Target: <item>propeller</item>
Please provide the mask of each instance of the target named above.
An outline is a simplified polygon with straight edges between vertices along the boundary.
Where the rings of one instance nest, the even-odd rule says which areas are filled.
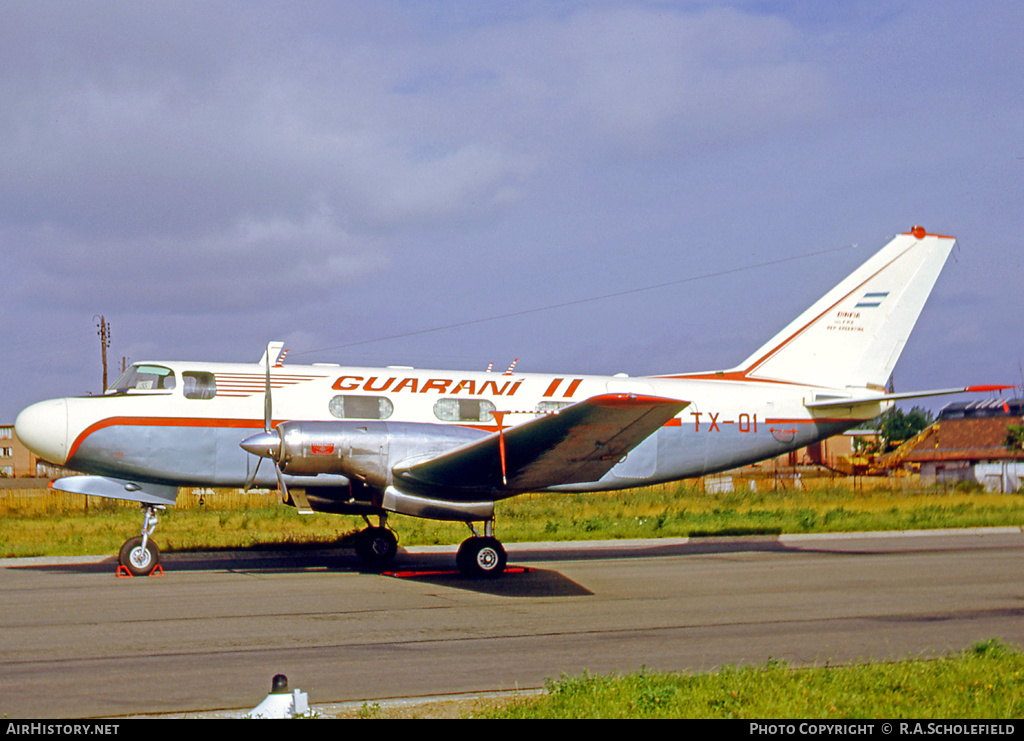
[[[244,491],[248,491],[253,485],[258,474],[260,464],[264,458],[269,458],[273,461],[282,501],[287,502],[288,494],[279,463],[282,440],[279,432],[273,429],[272,420],[272,399],[270,369],[270,345],[268,345],[265,365],[266,369],[265,382],[264,417],[264,431],[243,440],[240,444],[243,449],[259,458],[251,477],[246,483]]]

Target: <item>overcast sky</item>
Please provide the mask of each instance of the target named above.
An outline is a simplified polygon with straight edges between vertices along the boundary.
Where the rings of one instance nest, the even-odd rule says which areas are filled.
[[[102,373],[96,315],[111,323],[110,381],[125,358],[258,361],[267,340],[285,340],[290,361],[480,369],[517,364],[520,371],[650,374],[733,367],[898,232],[916,225],[960,238],[894,375],[897,390],[1021,381],[1024,344],[1022,217],[1024,182],[1024,4],[1011,2],[478,2],[5,2],[0,5],[0,287],[3,300],[0,422],[39,399],[100,391]]]

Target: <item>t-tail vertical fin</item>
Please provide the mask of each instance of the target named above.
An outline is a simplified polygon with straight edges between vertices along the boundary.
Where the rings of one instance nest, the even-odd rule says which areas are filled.
[[[914,227],[911,231],[897,236],[859,268],[792,322],[733,371],[748,379],[786,382],[834,388],[883,388],[956,241],[954,237],[929,234],[921,227]]]

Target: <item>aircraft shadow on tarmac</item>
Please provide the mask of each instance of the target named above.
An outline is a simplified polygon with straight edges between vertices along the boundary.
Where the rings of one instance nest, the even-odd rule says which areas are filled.
[[[378,574],[383,578],[404,579],[451,588],[512,597],[534,598],[591,595],[591,591],[553,569],[536,567],[528,564],[542,562],[549,566],[552,562],[751,552],[791,552],[795,550],[772,536],[742,538],[674,540],[624,544],[598,544],[574,543],[537,545],[517,544],[509,555],[509,563],[505,575],[494,579],[471,578],[461,574],[454,566],[454,553],[408,551],[401,549],[392,567],[382,572],[367,571],[356,556],[347,548],[308,550],[243,550],[164,554],[163,577],[184,572],[297,573],[314,571]],[[116,574],[117,562],[115,556],[101,561],[83,562],[51,562],[12,567],[53,573],[82,574]],[[800,551],[817,550],[801,546]],[[156,575],[135,578],[162,578]]]
[[[392,568],[382,571],[368,571],[355,555],[346,550],[332,551],[243,551],[191,553],[165,553],[161,570],[148,577],[132,577],[121,575],[124,580],[173,578],[174,574],[204,572],[262,573],[345,572],[435,584],[440,586],[502,596],[530,598],[585,596],[593,593],[554,570],[520,566],[511,562],[501,578],[485,579],[466,577],[454,567],[454,553],[400,553]],[[100,574],[118,576],[116,556],[101,561],[79,562],[52,562],[13,566],[7,568],[51,573],[91,575]]]

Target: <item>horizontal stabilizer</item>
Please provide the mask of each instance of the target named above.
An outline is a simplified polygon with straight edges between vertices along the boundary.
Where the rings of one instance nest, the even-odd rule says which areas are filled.
[[[880,403],[902,400],[963,393],[978,393],[1004,390],[1013,388],[1013,386],[997,385],[978,385],[966,387],[914,392],[908,392],[889,394],[870,397],[850,398],[831,398],[813,401],[805,403],[805,407],[809,409],[827,409],[846,408],[876,405]]]
[[[50,484],[50,488],[60,491],[85,495],[139,502],[143,504],[174,506],[179,488],[175,486],[146,483],[137,483],[108,477],[80,475],[60,478]]]
[[[497,433],[424,462],[394,469],[395,485],[401,489],[419,492],[435,492],[436,497],[463,499],[484,492],[517,492],[538,490],[559,485],[596,481],[603,476],[630,451],[688,406],[689,402],[631,394],[607,394],[564,408],[559,412]]]

